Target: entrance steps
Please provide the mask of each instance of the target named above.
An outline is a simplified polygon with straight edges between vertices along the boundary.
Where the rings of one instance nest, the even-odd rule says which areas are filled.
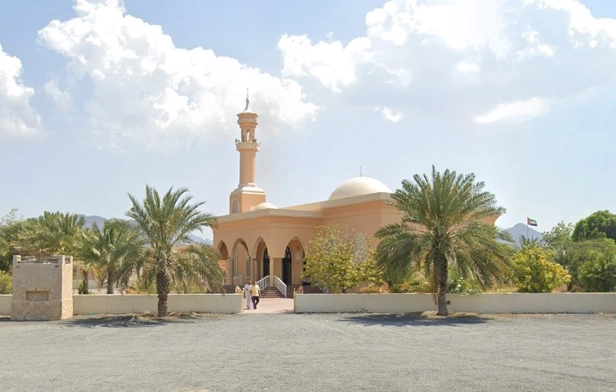
[[[285,297],[277,288],[273,287],[266,287],[260,294],[260,298],[285,298]]]

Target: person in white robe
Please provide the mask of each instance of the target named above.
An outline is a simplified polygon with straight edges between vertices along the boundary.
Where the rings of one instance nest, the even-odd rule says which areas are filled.
[[[253,309],[253,304],[252,297],[250,291],[251,282],[247,282],[244,287],[244,294],[246,302],[246,309]]]

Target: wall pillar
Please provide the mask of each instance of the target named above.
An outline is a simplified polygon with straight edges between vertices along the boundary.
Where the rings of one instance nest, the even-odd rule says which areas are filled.
[[[11,319],[34,321],[67,319],[73,317],[73,261],[71,256],[60,256],[22,257],[16,254],[13,258],[13,293],[11,307]]]
[[[269,287],[273,287],[274,286],[274,282],[275,270],[274,266],[278,258],[276,258],[270,257],[269,268],[269,273],[268,271],[269,277],[269,281],[268,285]]]

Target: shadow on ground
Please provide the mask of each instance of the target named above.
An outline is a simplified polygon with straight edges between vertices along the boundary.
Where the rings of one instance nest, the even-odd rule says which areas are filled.
[[[338,322],[362,324],[368,326],[372,325],[401,327],[416,326],[452,326],[463,325],[482,324],[491,320],[491,318],[474,314],[455,314],[448,317],[442,317],[419,312],[421,313],[397,314],[366,314],[350,316],[341,318]]]
[[[62,325],[70,327],[79,327],[92,328],[96,327],[117,328],[152,327],[174,324],[187,323],[192,323],[208,319],[215,319],[220,318],[219,315],[204,315],[192,313],[183,314],[185,313],[163,318],[159,318],[152,315],[139,315],[135,314],[125,315],[101,316],[86,316],[76,317],[69,320],[61,321]]]

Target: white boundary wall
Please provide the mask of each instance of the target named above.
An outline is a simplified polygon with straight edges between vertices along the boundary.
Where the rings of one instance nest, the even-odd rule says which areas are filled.
[[[490,313],[616,313],[616,293],[560,293],[554,294],[512,293],[510,294],[487,294],[472,296],[448,295],[447,299],[451,302],[447,309],[451,312]],[[358,312],[381,313],[406,313],[432,311],[437,310],[432,294],[296,294],[294,300],[294,309],[296,313],[335,313]]]
[[[73,315],[142,313],[146,312],[157,313],[157,307],[158,299],[156,295],[77,295],[73,296]],[[169,312],[222,313],[226,314],[241,313],[243,309],[243,296],[239,294],[170,294],[168,301]],[[7,315],[11,313],[12,295],[0,295],[0,314]]]
[[[11,313],[12,295],[8,294],[2,294],[4,295],[0,295],[0,315],[10,315]]]
[[[488,313],[616,313],[616,293],[580,293],[534,294],[514,293],[510,294],[487,294],[475,296],[448,295],[450,312]],[[437,310],[431,294],[295,294],[294,302],[295,313],[333,313],[356,312],[385,313],[409,313]],[[73,297],[74,315],[101,314],[118,314],[152,312],[157,313],[157,295],[77,295]],[[221,313],[233,314],[243,312],[243,299],[241,294],[169,294],[169,311],[174,312]],[[0,295],[0,315],[10,315],[12,295]]]

